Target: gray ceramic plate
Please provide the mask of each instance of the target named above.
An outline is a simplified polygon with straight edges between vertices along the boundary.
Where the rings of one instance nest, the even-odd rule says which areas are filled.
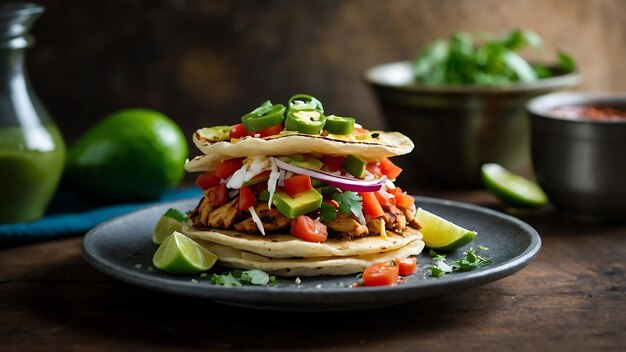
[[[196,276],[176,276],[157,271],[148,271],[153,254],[157,247],[151,242],[151,233],[154,225],[162,214],[171,207],[186,211],[197,205],[197,199],[182,201],[156,206],[125,215],[101,224],[87,233],[83,242],[83,253],[86,260],[100,271],[122,281],[149,289],[188,296],[199,297],[234,305],[265,309],[286,310],[342,310],[371,308],[398,304],[468,288],[494,281],[515,273],[527,265],[538,252],[541,242],[539,235],[531,226],[513,217],[488,209],[464,203],[415,196],[417,205],[469,229],[476,230],[479,234],[472,246],[485,245],[490,249],[479,254],[491,260],[492,264],[472,271],[452,273],[439,278],[428,277],[423,270],[406,278],[406,283],[393,287],[347,287],[357,281],[355,275],[332,277],[302,278],[301,284],[297,285],[292,278],[278,278],[278,285],[273,287],[246,286],[242,287],[225,287],[212,285],[208,279]],[[424,266],[432,262],[428,253],[422,253],[417,261]],[[449,259],[458,259],[468,247],[447,254]],[[199,282],[192,282],[194,278]]]

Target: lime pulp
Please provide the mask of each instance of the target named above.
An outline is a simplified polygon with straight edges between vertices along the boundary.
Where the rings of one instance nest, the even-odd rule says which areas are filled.
[[[196,242],[179,232],[174,232],[164,240],[155,253],[153,257],[153,263],[156,268],[169,273],[178,274],[193,274],[208,270],[214,265],[217,260],[217,256],[206,249]]]
[[[432,249],[439,250],[451,250],[459,248],[471,242],[478,234],[474,231],[470,231],[425,210],[418,208],[416,215],[416,219],[419,223],[421,227],[420,231],[423,236],[423,240],[426,246]]]
[[[156,224],[154,229],[152,239],[154,244],[160,244],[169,236],[176,231],[181,232],[183,224],[179,221],[173,218],[166,216],[162,216]]]

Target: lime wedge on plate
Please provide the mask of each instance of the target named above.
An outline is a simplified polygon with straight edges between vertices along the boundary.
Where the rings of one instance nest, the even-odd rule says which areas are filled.
[[[439,250],[451,250],[459,248],[471,242],[477,236],[476,232],[465,229],[419,207],[415,216],[421,227],[420,231],[423,235],[423,240],[426,246],[432,249]]]
[[[159,220],[155,226],[153,233],[152,239],[154,244],[160,244],[169,236],[176,231],[181,232],[182,227],[183,223],[173,218],[163,215]]]
[[[534,182],[528,180],[521,176],[514,173],[495,163],[489,163],[482,165],[481,170],[482,180],[486,187],[505,203],[511,206],[521,208],[535,208],[548,203],[548,198],[539,185]]]
[[[164,240],[155,253],[153,257],[153,264],[159,269],[166,272],[176,274],[189,274],[198,273],[207,270],[213,266],[217,260],[216,255],[207,250],[196,242],[179,232],[174,232]]]

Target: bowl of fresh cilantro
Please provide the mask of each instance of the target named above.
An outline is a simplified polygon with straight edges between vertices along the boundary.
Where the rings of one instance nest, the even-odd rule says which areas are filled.
[[[411,138],[416,146],[412,154],[401,161],[412,171],[416,183],[449,187],[476,187],[480,185],[480,168],[483,163],[494,162],[513,170],[524,172],[530,167],[529,144],[529,130],[525,104],[532,97],[573,87],[580,83],[581,76],[572,57],[560,51],[547,64],[526,60],[520,52],[524,50],[539,56],[542,52],[542,39],[530,30],[517,29],[500,36],[475,35],[459,32],[452,34],[450,38],[433,41],[424,47],[415,60],[388,63],[369,68],[363,76],[374,92],[391,129],[402,131]]]

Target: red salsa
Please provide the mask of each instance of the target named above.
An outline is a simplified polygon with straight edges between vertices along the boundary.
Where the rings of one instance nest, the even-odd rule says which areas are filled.
[[[600,121],[626,121],[626,111],[615,109],[615,108],[600,106],[583,105],[581,106],[567,106],[557,107],[550,110],[551,114],[558,117],[581,120]]]

